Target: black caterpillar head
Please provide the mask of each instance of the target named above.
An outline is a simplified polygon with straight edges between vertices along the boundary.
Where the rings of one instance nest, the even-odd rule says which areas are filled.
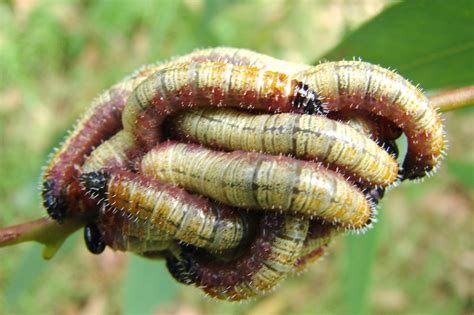
[[[299,108],[303,107],[303,112],[306,114],[314,114],[321,115],[326,114],[326,112],[321,101],[318,96],[313,90],[309,89],[309,86],[300,82],[296,85],[295,94],[295,98],[293,104],[295,107]]]
[[[43,204],[46,209],[49,216],[61,224],[63,222],[66,216],[68,207],[65,195],[65,193],[61,193],[57,196],[54,192],[54,184],[55,186],[54,180],[48,179],[43,183],[42,196],[43,200]]]
[[[90,223],[85,226],[84,231],[84,239],[86,246],[90,252],[94,254],[98,254],[102,253],[105,249],[106,246],[104,240],[103,240],[101,231],[95,223]]]
[[[79,179],[82,186],[90,193],[91,193],[93,197],[97,197],[102,198],[104,197],[107,190],[107,184],[109,177],[109,173],[102,171],[93,172],[87,173],[82,174]]]
[[[168,270],[175,280],[181,283],[188,285],[192,284],[196,282],[196,273],[194,264],[193,259],[188,255],[183,253],[178,257],[170,254],[166,260],[166,265]]]

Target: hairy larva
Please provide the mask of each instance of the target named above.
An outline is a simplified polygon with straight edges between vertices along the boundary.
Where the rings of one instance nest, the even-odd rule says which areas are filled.
[[[61,222],[69,215],[77,215],[88,210],[82,206],[76,201],[81,197],[81,192],[75,179],[79,175],[78,170],[83,163],[87,155],[91,153],[95,147],[112,136],[122,128],[121,114],[129,95],[135,87],[145,79],[154,70],[153,66],[145,68],[110,88],[93,101],[89,109],[77,123],[61,145],[59,149],[52,154],[49,162],[44,171],[42,182],[42,190],[43,204],[52,218]]]
[[[444,150],[445,138],[443,126],[440,116],[429,103],[427,97],[402,77],[389,70],[367,63],[359,61],[341,61],[324,63],[301,73],[297,77],[303,80],[313,88],[323,97],[329,111],[338,111],[352,109],[364,110],[387,118],[403,130],[407,137],[408,143],[408,151],[403,164],[403,176],[410,179],[422,177],[428,172],[437,167]]]
[[[290,154],[298,158],[329,163],[334,169],[339,168],[356,180],[361,180],[370,184],[386,186],[394,182],[398,176],[398,164],[391,156],[366,136],[347,125],[321,116],[290,114],[255,115],[230,109],[222,109],[205,108],[183,111],[172,119],[171,134],[181,140],[189,140],[215,148],[229,150],[257,151],[275,155],[282,154]]]
[[[194,284],[213,297],[233,301],[237,301],[264,294],[276,287],[292,269],[299,256],[308,228],[308,220],[296,217],[275,215],[270,213],[265,213],[261,220],[256,237],[238,258],[230,261],[218,261],[215,256],[211,256],[201,252],[189,253],[183,252],[168,259],[168,267],[175,278],[182,283]]]
[[[230,153],[212,151],[198,145],[164,142],[147,153],[142,160],[140,167],[142,173],[163,181],[203,195],[228,205],[253,209],[273,209],[279,211],[289,211],[311,217],[316,216],[332,222],[336,222],[348,228],[363,228],[370,223],[373,212],[370,203],[363,194],[336,173],[326,169],[315,163],[297,160],[282,156],[275,156],[238,151]]]
[[[261,69],[269,69],[287,74],[291,77],[309,85],[325,103],[329,111],[344,111],[354,109],[366,111],[385,118],[396,125],[404,131],[408,140],[408,151],[403,164],[403,174],[405,178],[412,179],[423,177],[429,172],[437,169],[444,153],[446,140],[444,129],[440,115],[419,90],[404,78],[394,72],[366,62],[354,61],[325,62],[316,66],[300,65],[275,59],[249,50],[223,47],[193,52],[194,59],[200,58],[233,64],[249,66]]]
[[[103,171],[81,174],[81,182],[86,189],[105,200],[106,204],[145,224],[152,224],[171,237],[198,247],[204,247],[210,250],[220,250],[238,246],[247,229],[245,219],[239,212],[222,205],[218,206],[200,196],[192,195],[178,188],[158,182],[148,177],[117,169]]]
[[[169,67],[155,73],[136,88],[129,98],[122,116],[124,130],[134,133],[138,141],[147,151],[159,142],[159,130],[156,130],[155,140],[137,133],[137,122],[147,115],[147,108],[156,107],[155,120],[155,126],[159,127],[164,119],[169,115],[181,109],[198,106],[224,107],[222,106],[237,107],[249,110],[256,109],[272,112],[291,112],[296,111],[310,113],[322,111],[320,100],[307,86],[296,80],[290,80],[286,74],[270,71],[265,71],[250,67],[216,62],[190,62],[179,64],[174,64]]]

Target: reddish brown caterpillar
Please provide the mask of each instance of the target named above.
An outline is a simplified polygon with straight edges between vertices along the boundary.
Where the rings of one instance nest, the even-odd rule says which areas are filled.
[[[296,261],[299,257],[308,229],[308,220],[289,216],[280,216],[273,214],[264,214],[257,230],[257,234],[251,243],[238,258],[231,261],[218,261],[215,256],[210,256],[205,253],[198,253],[188,254],[184,252],[176,253],[167,260],[170,271],[177,280],[187,284],[194,283],[212,297],[233,301],[241,300],[264,294],[274,288],[293,268]]]

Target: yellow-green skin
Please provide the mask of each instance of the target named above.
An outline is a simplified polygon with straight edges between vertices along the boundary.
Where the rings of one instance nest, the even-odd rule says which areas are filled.
[[[314,160],[331,164],[334,168],[339,167],[351,175],[353,179],[360,180],[373,186],[388,186],[398,178],[398,165],[394,158],[381,148],[372,140],[344,123],[335,121],[322,116],[290,114],[254,115],[244,112],[228,109],[216,109],[206,108],[184,111],[173,118],[171,129],[181,140],[189,140],[205,145],[230,151],[237,150],[263,152],[275,155],[281,154],[290,155],[301,159]]]
[[[141,161],[141,172],[157,179],[203,195],[231,206],[246,208],[291,212],[309,217],[317,217],[354,229],[364,228],[370,221],[373,211],[369,202],[363,194],[337,174],[311,162],[304,162],[281,156],[277,157],[255,153],[239,152],[227,153],[212,151],[199,146],[176,143],[165,143],[148,152]]]

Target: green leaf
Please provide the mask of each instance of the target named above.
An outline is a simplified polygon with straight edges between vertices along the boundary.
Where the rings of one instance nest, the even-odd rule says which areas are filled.
[[[141,314],[152,314],[157,307],[170,301],[175,297],[177,290],[177,283],[170,275],[166,267],[163,262],[149,259],[145,259],[137,256],[131,256],[130,260],[130,264],[127,277],[124,286],[125,295],[124,304],[124,314],[128,315]]]
[[[474,1],[468,0],[445,1],[441,0],[404,1],[393,5],[349,35],[338,45],[323,58],[330,60],[351,59],[355,57],[360,57],[364,60],[384,67],[396,69],[400,74],[427,89],[446,88],[452,86],[461,86],[474,84],[474,32]]]

